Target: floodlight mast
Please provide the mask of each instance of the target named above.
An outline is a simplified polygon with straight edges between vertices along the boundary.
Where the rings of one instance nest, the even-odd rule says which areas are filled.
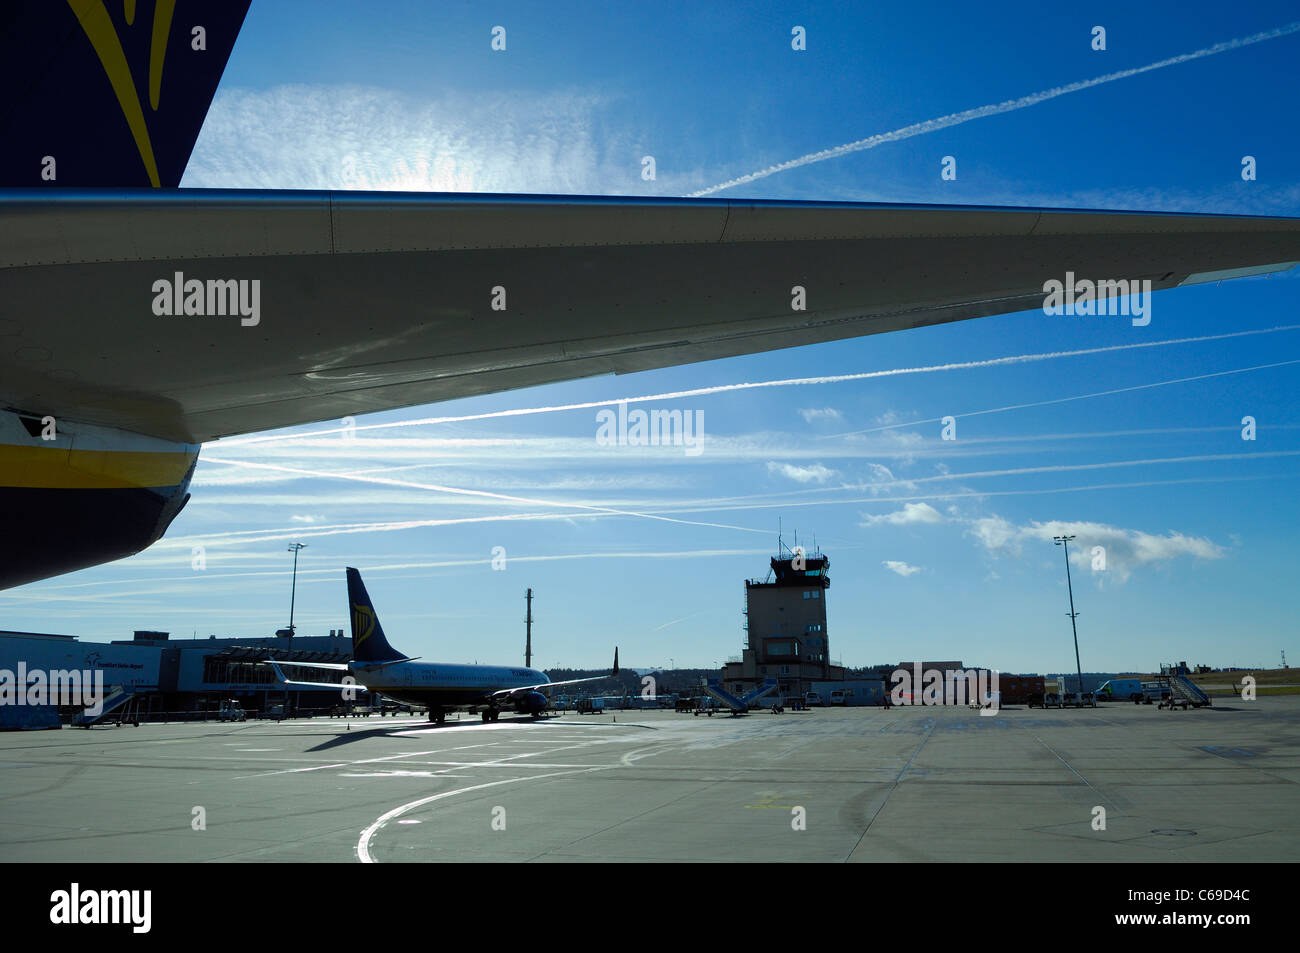
[[[1077,626],[1075,622],[1078,613],[1074,609],[1068,552],[1068,542],[1075,539],[1074,535],[1052,537],[1057,545],[1064,546],[1067,574],[1067,586],[1069,594],[1070,612],[1076,657],[1076,666],[1078,678],[1078,691],[1081,697],[1083,693],[1083,685],[1077,635]]]
[[[302,548],[306,548],[307,544],[295,542],[288,546],[287,551],[291,551],[294,555],[293,574],[291,588],[291,611],[288,629],[291,638],[295,631],[294,620],[294,608],[296,596],[296,569],[298,558],[298,553]]]

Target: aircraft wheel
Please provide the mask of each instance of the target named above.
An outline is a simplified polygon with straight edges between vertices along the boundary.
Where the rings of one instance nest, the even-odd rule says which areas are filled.
[[[488,710],[484,710],[481,714],[482,720],[485,724],[490,721],[490,714],[491,714]]]

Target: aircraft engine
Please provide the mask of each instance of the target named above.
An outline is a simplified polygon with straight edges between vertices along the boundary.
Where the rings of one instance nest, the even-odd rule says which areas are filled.
[[[537,714],[549,708],[549,700],[545,694],[539,691],[531,691],[522,694],[516,702],[516,710],[521,713],[528,714]]]

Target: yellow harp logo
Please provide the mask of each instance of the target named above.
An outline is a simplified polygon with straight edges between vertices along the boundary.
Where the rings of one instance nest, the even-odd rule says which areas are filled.
[[[373,633],[375,626],[375,617],[372,609],[364,605],[353,604],[353,618],[354,650]]]
[[[121,43],[103,0],[66,0],[94,49],[114,91],[153,187],[160,188],[160,180],[142,105]],[[149,97],[152,110],[158,110],[163,64],[176,0],[157,0],[152,27],[149,69]],[[124,0],[124,14],[128,26],[134,25],[136,0]]]

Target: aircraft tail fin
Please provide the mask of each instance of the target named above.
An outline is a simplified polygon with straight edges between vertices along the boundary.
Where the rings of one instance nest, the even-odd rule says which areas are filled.
[[[346,569],[354,662],[387,662],[408,658],[388,644],[374,607],[358,571],[350,567]]]
[[[0,89],[6,90],[0,109],[0,187],[177,188],[252,0],[199,0],[178,5],[174,0],[9,0],[0,6]]]

